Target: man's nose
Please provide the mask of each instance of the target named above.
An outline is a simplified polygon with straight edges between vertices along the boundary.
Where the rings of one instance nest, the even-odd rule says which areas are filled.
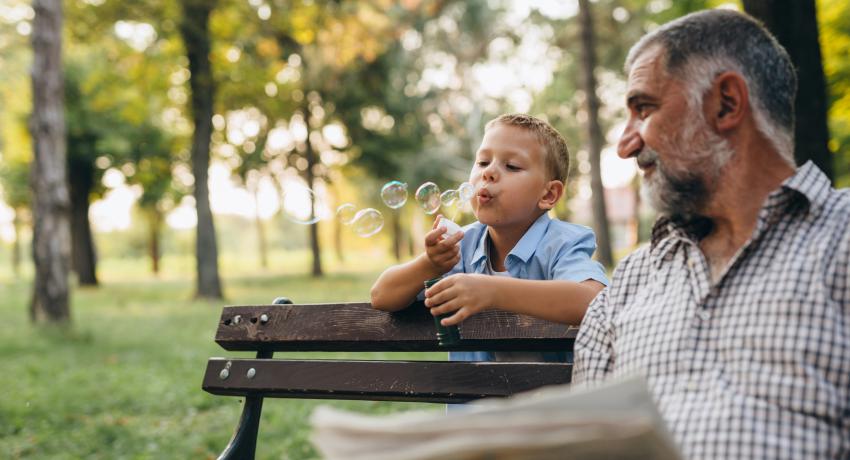
[[[618,143],[617,150],[618,156],[625,159],[635,156],[640,153],[644,145],[643,141],[640,135],[638,123],[633,122],[629,122],[626,126],[622,135]]]

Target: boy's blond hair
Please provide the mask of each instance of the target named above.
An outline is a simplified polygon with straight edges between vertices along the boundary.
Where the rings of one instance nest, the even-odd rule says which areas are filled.
[[[485,126],[485,132],[495,125],[499,124],[509,126],[515,126],[526,130],[534,134],[544,151],[546,169],[551,179],[556,179],[566,184],[569,168],[569,154],[566,142],[562,135],[553,127],[545,121],[527,114],[513,113],[500,115],[500,116],[488,122]]]

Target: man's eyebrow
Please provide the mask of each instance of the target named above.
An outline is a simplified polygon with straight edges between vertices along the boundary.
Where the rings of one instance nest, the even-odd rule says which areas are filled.
[[[634,91],[627,94],[627,106],[632,107],[636,103],[641,100],[654,99],[649,94],[638,90],[639,91]]]

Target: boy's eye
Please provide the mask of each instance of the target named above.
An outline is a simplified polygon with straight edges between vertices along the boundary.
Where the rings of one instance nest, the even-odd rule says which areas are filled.
[[[507,164],[506,166],[508,170],[515,171],[517,171],[521,169],[519,166],[511,164]]]
[[[481,167],[486,167],[488,164],[489,166],[489,161],[483,160],[481,160],[477,162],[477,165]]]

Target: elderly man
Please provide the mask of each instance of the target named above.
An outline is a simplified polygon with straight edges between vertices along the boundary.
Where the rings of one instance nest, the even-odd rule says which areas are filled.
[[[617,268],[611,286],[594,300],[587,311],[576,344],[575,383],[593,384],[610,376],[643,373],[669,427],[687,458],[742,459],[850,459],[850,192],[833,190],[827,178],[811,162],[795,169],[793,158],[795,72],[786,53],[762,26],[744,14],[726,10],[691,13],[644,36],[631,50],[627,59],[629,120],[617,149],[621,158],[634,158],[644,173],[645,192],[661,216],[653,228],[651,243],[626,258]]]

